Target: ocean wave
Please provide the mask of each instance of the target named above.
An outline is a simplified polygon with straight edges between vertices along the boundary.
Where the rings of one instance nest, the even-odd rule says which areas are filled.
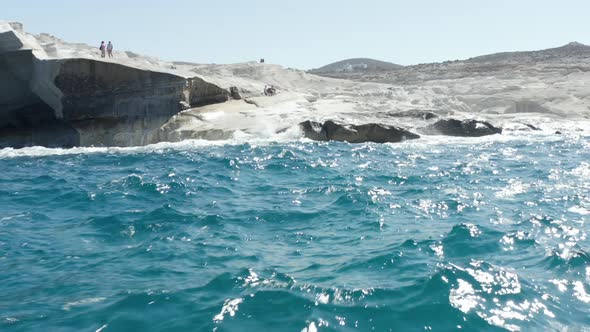
[[[87,154],[113,154],[117,155],[140,154],[161,154],[171,150],[179,151],[201,149],[209,147],[236,146],[247,144],[254,146],[266,146],[274,144],[287,144],[292,143],[325,145],[330,143],[314,142],[294,134],[294,130],[266,136],[254,136],[237,132],[232,139],[224,140],[195,140],[191,139],[178,142],[163,142],[145,146],[129,147],[85,147],[63,148],[49,148],[37,146],[18,149],[8,148],[0,149],[0,159],[4,159],[28,157],[60,156]],[[547,143],[564,141],[564,138],[547,133],[531,135],[530,133],[524,134],[516,132],[505,135],[499,135],[484,137],[465,137],[431,136],[425,135],[421,140],[382,144],[392,149],[420,149],[451,145],[475,146],[518,141],[533,143],[547,142]],[[584,136],[567,136],[567,140],[576,141],[584,140]]]
[[[429,330],[543,330],[580,329],[588,325],[590,262],[588,252],[588,226],[582,208],[589,207],[584,165],[589,156],[584,137],[543,137],[436,142],[422,141],[396,145],[328,143],[301,141],[229,144],[194,141],[137,148],[82,150],[1,150],[0,155],[0,280],[5,305],[0,316],[0,329],[5,330],[264,330]]]

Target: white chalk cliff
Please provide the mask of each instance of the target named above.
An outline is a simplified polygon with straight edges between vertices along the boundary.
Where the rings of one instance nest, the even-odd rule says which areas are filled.
[[[128,52],[116,52],[117,60],[111,61],[101,58],[94,48],[78,44],[68,44],[48,35],[33,36],[23,31],[21,24],[0,22],[0,146],[22,147],[32,145],[55,146],[80,146],[99,145],[122,146],[143,145],[156,142],[160,127],[183,109],[228,101],[229,91],[205,80],[195,73],[172,70],[173,66],[149,58],[137,56]]]
[[[47,34],[33,35],[26,33],[21,24],[0,22],[0,147],[47,146],[130,146],[189,139],[221,140],[238,136],[244,139],[277,135],[357,141],[395,142],[425,135],[479,136],[520,130],[589,132],[590,124],[590,47],[578,44],[538,52],[504,53],[462,61],[389,69],[378,72],[353,73],[349,76],[321,77],[302,71],[254,62],[228,65],[203,65],[184,62],[167,62],[129,52],[116,51],[113,59],[101,59],[97,47],[68,43]],[[267,98],[262,92],[265,85],[274,85],[280,93]],[[404,136],[382,137],[394,133]]]

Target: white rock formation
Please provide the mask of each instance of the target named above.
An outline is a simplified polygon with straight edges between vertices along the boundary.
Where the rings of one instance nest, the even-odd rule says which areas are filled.
[[[538,53],[500,54],[457,62],[424,65],[384,71],[370,76],[350,76],[356,81],[316,76],[303,71],[253,62],[228,65],[211,65],[182,62],[167,62],[126,51],[116,50],[114,59],[101,59],[97,46],[68,43],[47,34],[33,36],[23,31],[20,24],[0,22],[0,146],[17,146],[35,144],[50,145],[139,145],[188,139],[225,139],[237,136],[247,139],[288,133],[296,137],[301,134],[297,125],[306,120],[322,122],[329,120],[350,124],[377,123],[405,128],[420,134],[425,133],[422,129],[434,123],[437,119],[425,119],[418,114],[429,112],[440,118],[470,119],[485,121],[504,128],[504,132],[528,130],[535,126],[547,132],[564,131],[590,132],[590,56],[584,45],[573,45]],[[267,97],[262,94],[265,85],[274,85],[278,91],[277,96]],[[242,99],[227,101],[230,87],[237,87]],[[62,130],[68,132],[67,139],[53,139],[52,134]],[[43,126],[49,118],[52,126]]]

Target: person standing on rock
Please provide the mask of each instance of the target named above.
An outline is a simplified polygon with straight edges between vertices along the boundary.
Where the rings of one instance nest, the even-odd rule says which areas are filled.
[[[104,41],[102,41],[99,49],[101,52],[101,58],[105,58],[105,56],[106,46]]]
[[[110,40],[107,47],[107,50],[109,58],[112,58],[113,56],[113,45]]]

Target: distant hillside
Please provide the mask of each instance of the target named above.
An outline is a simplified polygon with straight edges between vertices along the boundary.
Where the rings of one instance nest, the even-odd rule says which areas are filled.
[[[518,63],[541,62],[566,58],[586,58],[590,57],[590,46],[585,45],[577,42],[573,42],[561,47],[560,47],[536,51],[512,52],[505,52],[471,58],[465,61],[468,63]]]
[[[563,46],[544,50],[511,52],[505,52],[479,56],[463,60],[446,61],[439,63],[426,63],[408,66],[400,66],[384,62],[372,60],[378,63],[383,63],[391,66],[387,69],[377,65],[371,67],[367,63],[367,69],[363,69],[367,59],[352,59],[339,62],[315,70],[309,71],[313,74],[327,77],[367,82],[374,82],[404,84],[418,84],[429,80],[456,79],[479,76],[507,75],[514,71],[540,70],[544,68],[562,69],[568,72],[580,71],[585,72],[590,71],[590,46],[575,42]]]
[[[369,72],[376,71],[390,70],[402,68],[403,66],[387,62],[366,58],[356,58],[354,59],[349,59],[333,63],[320,68],[309,71],[317,74],[320,73],[324,74],[335,73]]]

